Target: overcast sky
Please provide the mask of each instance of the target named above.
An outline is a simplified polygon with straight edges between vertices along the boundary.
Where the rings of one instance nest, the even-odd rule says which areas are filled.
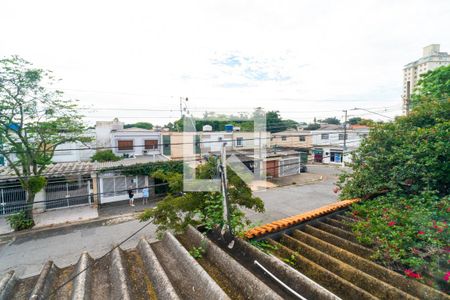
[[[189,97],[188,107],[199,116],[204,110],[228,113],[247,111],[259,106],[269,110],[280,110],[283,117],[303,121],[330,116],[342,117],[342,110],[357,107],[366,108],[391,116],[401,113],[402,66],[421,57],[423,47],[432,43],[441,43],[441,51],[450,52],[450,0],[399,1],[322,1],[209,1],[40,1],[3,0],[1,5],[0,24],[0,57],[17,54],[41,67],[52,70],[62,80],[57,86],[65,91],[67,97],[79,99],[83,105],[100,109],[86,112],[90,121],[111,119],[116,116],[128,122],[145,119],[157,124],[164,124],[179,116],[179,96]],[[360,111],[349,111],[350,115],[379,118]],[[116,108],[138,109],[125,111]],[[157,109],[174,111],[150,111]]]

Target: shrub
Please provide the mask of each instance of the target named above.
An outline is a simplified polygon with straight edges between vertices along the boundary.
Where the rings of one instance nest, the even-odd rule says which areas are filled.
[[[121,157],[115,155],[112,151],[113,150],[105,150],[101,151],[98,151],[91,157],[91,161],[103,162],[114,161],[118,161],[122,159]]]
[[[11,227],[12,228],[16,231],[18,231],[28,229],[33,227],[34,225],[34,221],[28,217],[26,211],[20,211],[20,212],[10,215],[6,217],[7,221]]]
[[[360,242],[375,249],[373,259],[409,277],[414,278],[432,286],[442,289],[449,286],[444,278],[449,269],[450,249],[448,245],[450,238],[450,231],[447,223],[450,215],[450,196],[440,197],[436,193],[425,192],[420,195],[404,197],[393,195],[383,196],[373,200],[363,202],[352,206],[351,213],[359,222],[351,223],[354,232]]]

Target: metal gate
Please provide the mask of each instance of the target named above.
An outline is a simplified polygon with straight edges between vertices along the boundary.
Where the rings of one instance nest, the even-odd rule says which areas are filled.
[[[54,184],[48,184],[45,189],[46,195],[46,202],[45,200],[46,209],[50,209],[82,205],[87,205],[91,203],[90,186],[90,181],[81,181],[79,182],[68,183]]]
[[[290,158],[281,160],[280,163],[280,176],[285,176],[299,174],[300,172],[300,165],[301,167],[300,161],[300,157],[293,157],[295,158]]]
[[[0,215],[6,215],[15,213],[23,210],[27,207],[26,200],[26,192],[20,187],[13,188],[0,188]]]

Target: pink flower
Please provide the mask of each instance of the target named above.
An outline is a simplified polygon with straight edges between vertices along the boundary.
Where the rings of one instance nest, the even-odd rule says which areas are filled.
[[[449,281],[450,277],[450,271],[446,273],[443,278],[445,282],[446,281]]]
[[[417,235],[418,233],[418,235],[422,235],[426,233],[423,231],[418,231]]]
[[[387,225],[391,227],[395,225],[397,223],[394,221],[390,221]]]
[[[411,278],[420,279],[421,277],[421,275],[417,273],[416,274],[413,270],[409,269],[407,269],[403,272],[405,272],[405,275]]]

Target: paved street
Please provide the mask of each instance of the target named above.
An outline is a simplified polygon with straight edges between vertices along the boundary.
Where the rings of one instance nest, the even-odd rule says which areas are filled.
[[[316,165],[308,166],[308,172],[323,175],[323,181],[317,183],[298,186],[289,186],[253,192],[254,194],[262,199],[265,203],[266,213],[260,214],[251,211],[247,211],[247,216],[254,222],[258,224],[262,224],[270,222],[314,209],[327,204],[337,201],[337,195],[333,191],[334,183],[336,182],[339,169],[332,167]]]
[[[124,239],[144,224],[134,220],[122,223],[102,226],[87,224],[76,229],[67,228],[50,234],[45,232],[33,234],[33,238],[20,238],[15,241],[0,247],[0,274],[12,269],[18,270],[18,276],[27,276],[37,274],[46,260],[53,259],[58,266],[65,266],[76,262],[81,252],[88,251],[92,257],[99,257],[109,250],[113,245]],[[249,217],[255,222],[265,223],[313,209],[337,200],[337,196],[332,191],[337,172],[335,168],[320,166],[309,166],[309,172],[325,175],[322,182],[301,186],[291,186],[256,192],[254,193],[263,199],[266,205],[266,212],[262,214],[249,213]],[[155,239],[155,226],[151,225],[124,244],[123,248],[135,247],[140,237],[145,236],[150,239]]]

